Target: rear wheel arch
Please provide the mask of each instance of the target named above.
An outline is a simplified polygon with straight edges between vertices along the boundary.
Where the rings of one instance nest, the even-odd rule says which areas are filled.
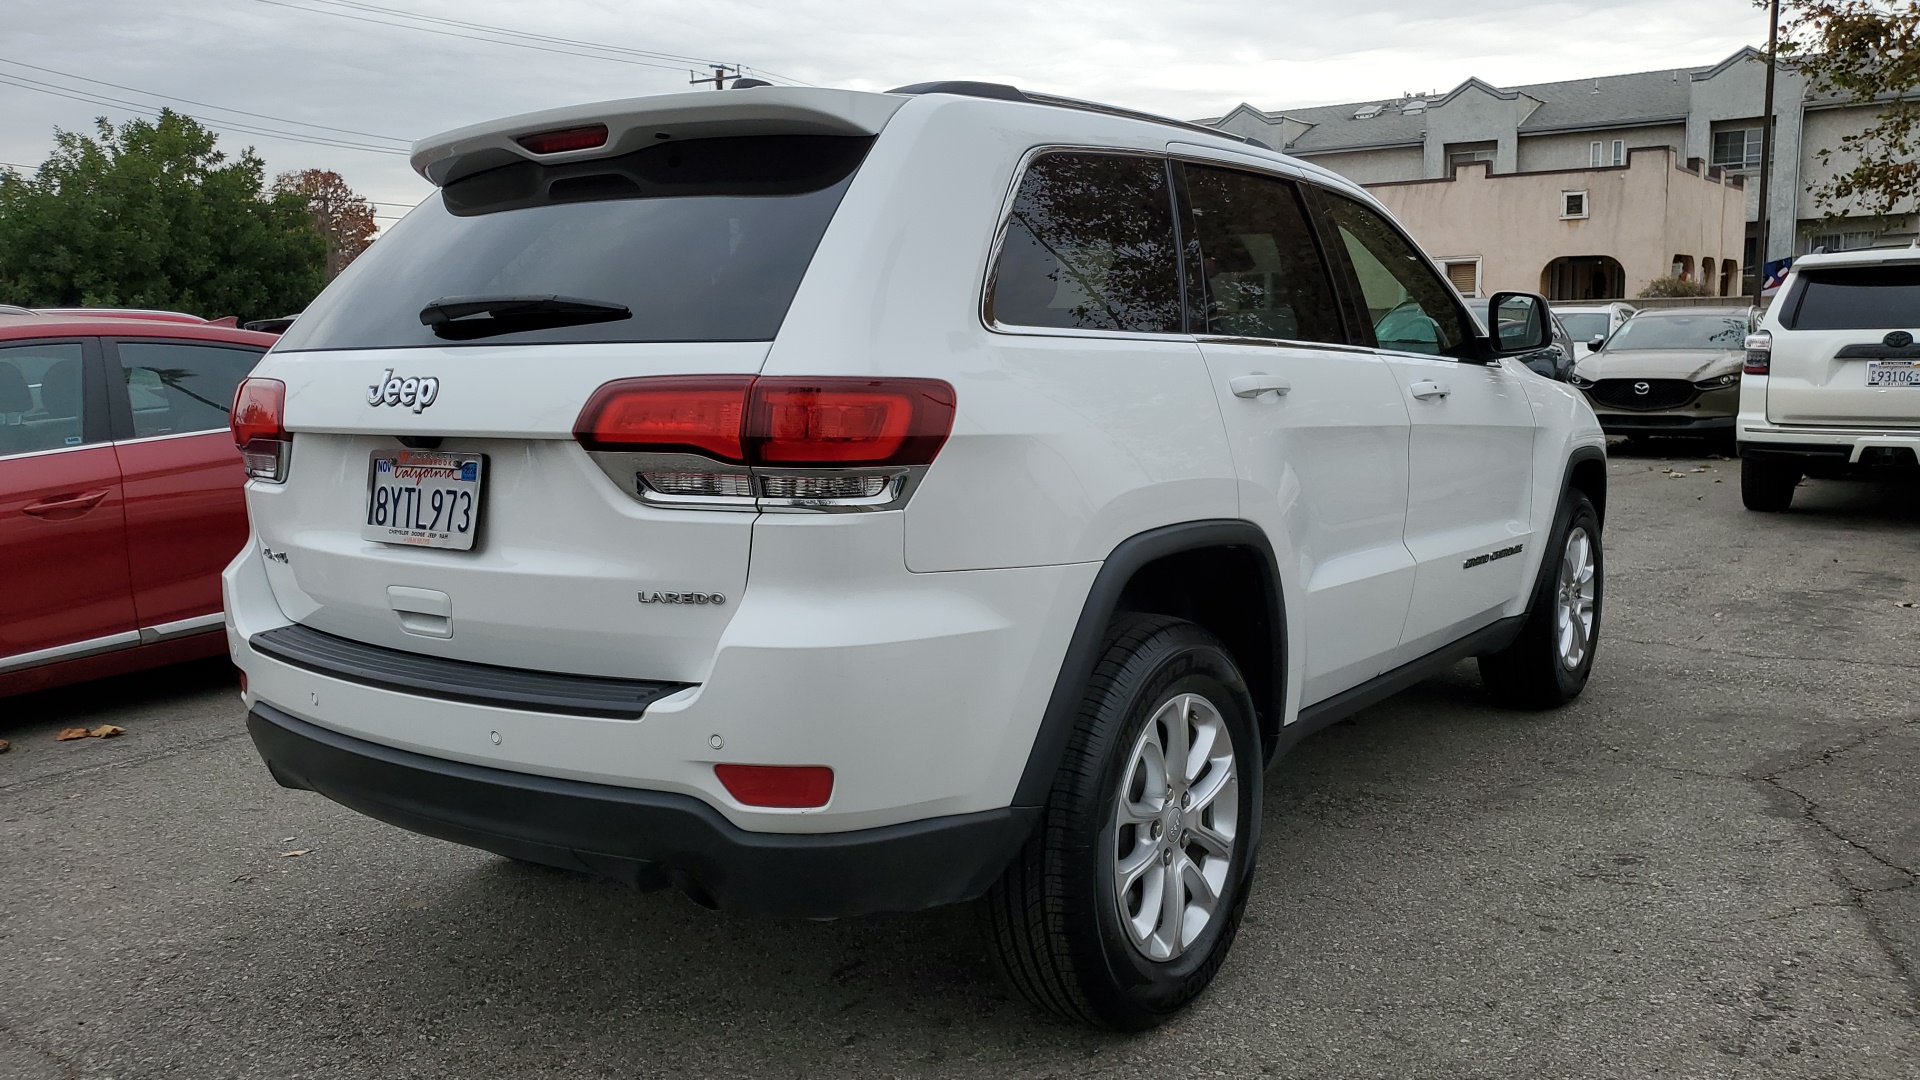
[[[1131,536],[1116,546],[1102,565],[1084,603],[1015,795],[1014,805],[1044,805],[1071,735],[1085,688],[1105,644],[1109,624],[1119,612],[1166,615],[1194,622],[1219,638],[1233,655],[1256,705],[1264,759],[1270,760],[1276,748],[1286,692],[1285,611],[1277,563],[1267,534],[1251,521],[1218,518],[1166,526]]]

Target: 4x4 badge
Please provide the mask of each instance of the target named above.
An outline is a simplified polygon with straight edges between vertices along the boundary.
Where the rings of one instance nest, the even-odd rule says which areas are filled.
[[[432,377],[396,377],[393,369],[387,369],[381,380],[371,385],[367,397],[367,405],[377,407],[382,405],[408,407],[417,414],[435,402],[440,386],[439,379]]]

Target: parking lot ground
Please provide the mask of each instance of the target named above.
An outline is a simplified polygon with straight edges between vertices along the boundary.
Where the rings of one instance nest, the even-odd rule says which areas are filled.
[[[229,673],[213,664],[0,703],[0,885],[0,1077],[1146,1076],[1415,1077],[1909,1077],[1920,1075],[1920,606],[1920,491],[1911,486],[1807,483],[1790,515],[1752,515],[1739,506],[1738,463],[1660,446],[1615,449],[1607,521],[1609,589],[1599,662],[1585,697],[1561,712],[1527,715],[1490,706],[1470,663],[1305,742],[1270,775],[1256,889],[1231,960],[1197,1009],[1137,1038],[1087,1032],[1038,1018],[994,978],[965,909],[831,923],[761,921],[708,912],[672,892],[644,894],[407,834],[271,782],[252,752]],[[127,728],[124,737],[54,743],[60,727],[107,722]]]

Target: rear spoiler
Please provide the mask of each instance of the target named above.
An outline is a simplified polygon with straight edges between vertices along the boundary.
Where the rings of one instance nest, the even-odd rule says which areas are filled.
[[[819,88],[761,86],[720,91],[698,91],[571,106],[505,118],[440,134],[414,143],[409,162],[417,173],[437,186],[518,161],[561,163],[626,154],[662,140],[737,135],[800,134],[856,136],[875,136],[908,99],[904,96]],[[608,129],[604,142],[585,148],[536,155],[516,140],[544,133],[574,130],[603,124]]]

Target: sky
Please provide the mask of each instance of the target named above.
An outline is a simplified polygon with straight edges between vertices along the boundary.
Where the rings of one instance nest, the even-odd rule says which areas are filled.
[[[1765,43],[1765,15],[1747,0],[1585,0],[1578,2],[1371,0],[1263,5],[1205,0],[986,0],[941,4],[893,0],[701,0],[540,0],[0,0],[0,163],[33,167],[48,154],[55,129],[87,130],[99,115],[120,122],[170,104],[216,127],[227,152],[254,147],[272,174],[303,168],[335,169],[389,222],[432,191],[406,164],[410,141],[465,124],[558,105],[688,90],[689,67],[725,62],[772,81],[872,90],[937,79],[980,79],[1186,118],[1220,115],[1244,100],[1268,110],[1447,90],[1472,75],[1499,86],[1715,63],[1744,45]]]

